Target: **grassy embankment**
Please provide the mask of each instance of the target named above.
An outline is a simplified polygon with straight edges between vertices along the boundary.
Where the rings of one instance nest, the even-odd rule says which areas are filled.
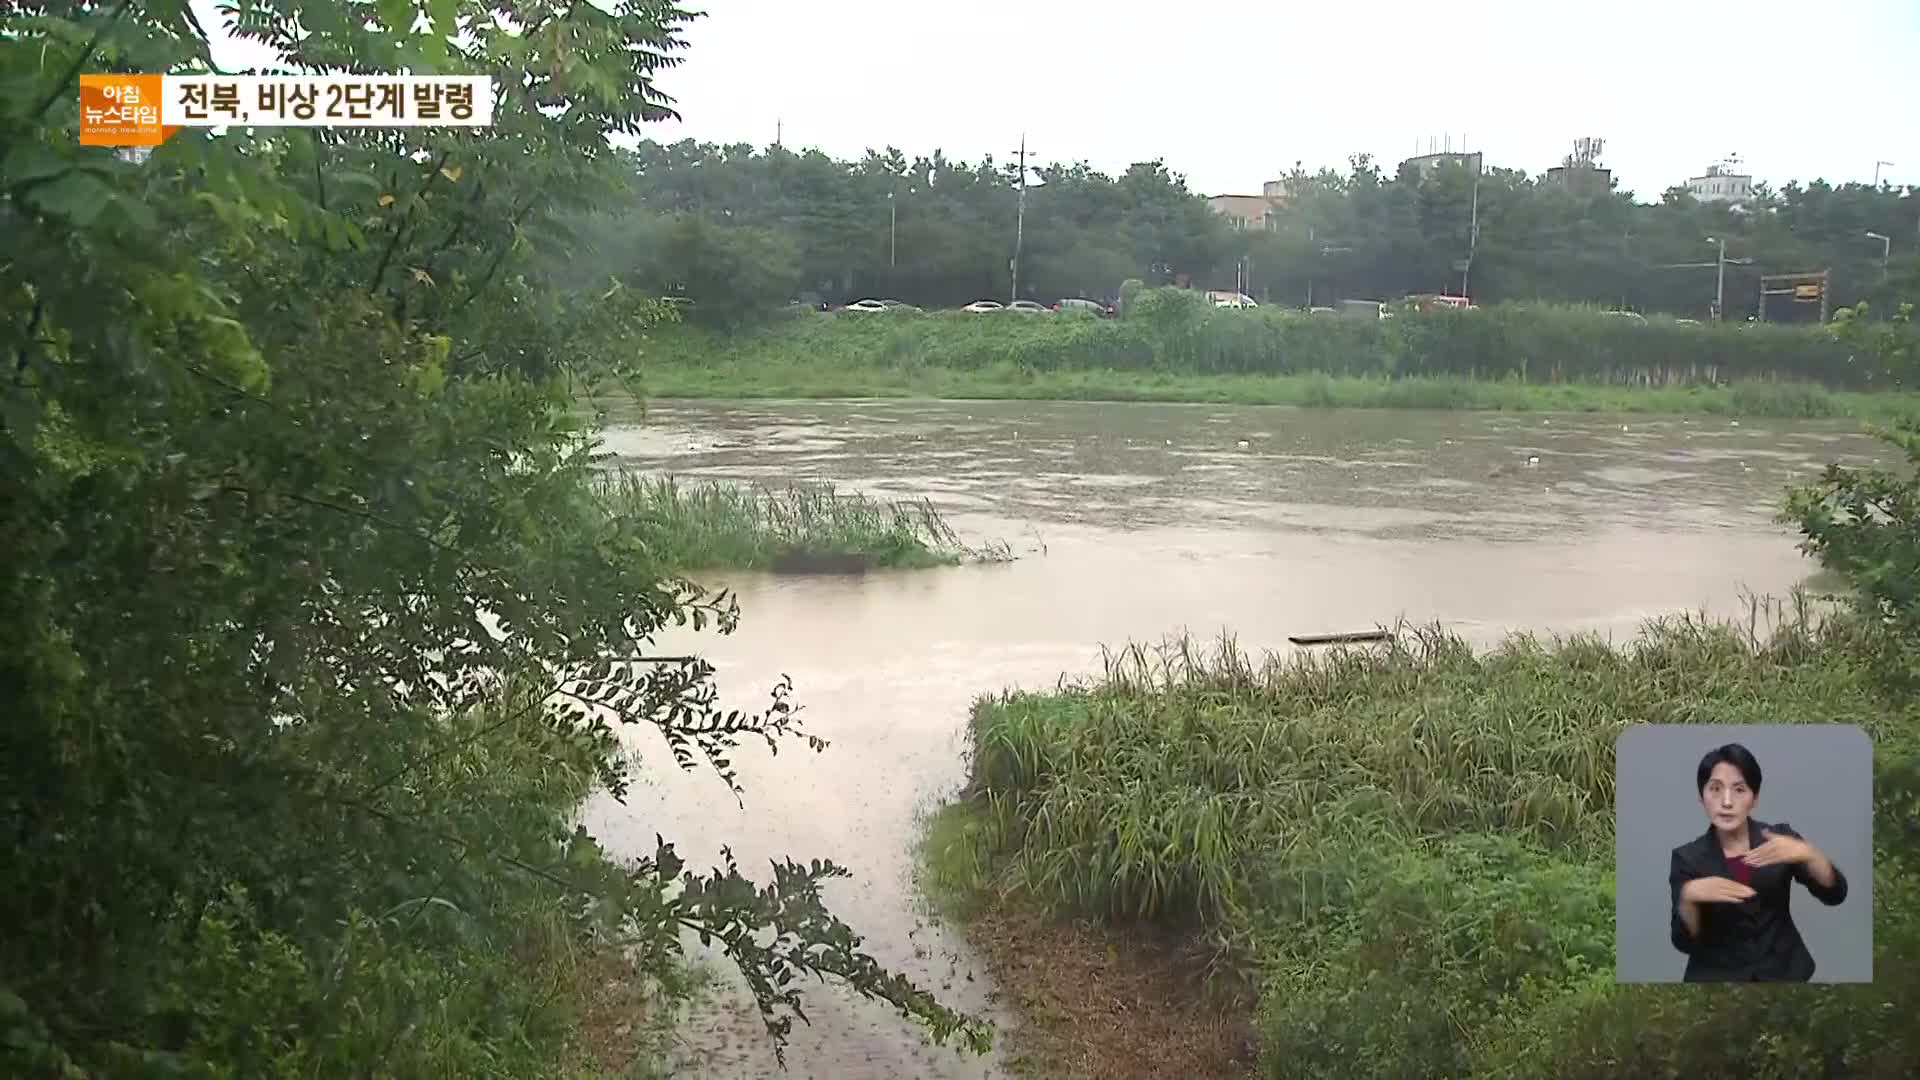
[[[1889,691],[1864,659],[1873,633],[1848,619],[1822,623],[1798,609],[1773,636],[1688,618],[1654,624],[1624,649],[1592,639],[1515,640],[1483,656],[1439,630],[1403,632],[1391,647],[1256,664],[1229,646],[1205,656],[1188,641],[1160,654],[1130,647],[1090,686],[982,699],[973,710],[971,786],[929,822],[921,852],[929,894],[960,918],[1026,1019],[1012,1041],[1032,1076],[1232,1076],[1253,1068],[1270,1077],[1792,1075],[1895,1076],[1920,1050],[1910,1018],[1920,1014],[1920,838],[1910,822],[1920,778],[1920,704]],[[1613,974],[1613,745],[1620,730],[1637,723],[1798,723],[1861,724],[1876,740],[1875,984],[1834,987],[1813,995],[1616,986]],[[1203,1000],[1191,982],[1197,970],[1220,992]]]
[[[613,473],[602,479],[600,493],[607,510],[634,523],[657,558],[675,570],[756,569],[807,571],[879,568],[919,568],[973,561],[997,561],[1012,557],[1004,544],[992,543],[978,549],[964,544],[930,502],[887,502],[860,495],[810,487],[758,488],[717,482],[686,484],[672,478]]]
[[[1879,419],[1920,414],[1920,395],[1866,390],[1888,379],[1871,380],[1850,349],[1819,328],[1784,326],[1697,326],[1657,320],[1644,323],[1575,309],[1514,306],[1465,313],[1447,312],[1376,322],[1259,311],[1210,310],[1172,302],[1117,321],[1069,315],[803,315],[731,336],[688,325],[660,330],[649,347],[646,389],[655,397],[767,398],[888,397],[1210,402],[1307,406],[1642,412]]]

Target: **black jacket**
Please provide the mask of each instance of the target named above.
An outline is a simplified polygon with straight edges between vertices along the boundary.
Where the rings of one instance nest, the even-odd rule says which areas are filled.
[[[1752,868],[1749,883],[1757,895],[1743,903],[1701,903],[1701,928],[1698,937],[1689,934],[1680,914],[1680,892],[1688,882],[1701,877],[1733,877],[1714,831],[1710,827],[1702,836],[1673,849],[1670,874],[1671,941],[1676,948],[1689,956],[1684,981],[1808,981],[1816,966],[1790,914],[1791,885],[1796,879],[1817,899],[1828,906],[1842,904],[1848,893],[1848,882],[1836,865],[1832,887],[1824,887],[1813,880],[1803,864],[1778,864]],[[1764,842],[1763,830],[1799,838],[1799,834],[1785,824],[1769,825],[1749,819],[1750,842],[1755,848]]]

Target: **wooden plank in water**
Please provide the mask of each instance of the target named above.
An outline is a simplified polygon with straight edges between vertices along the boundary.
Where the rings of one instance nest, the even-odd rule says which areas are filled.
[[[1297,645],[1339,644],[1383,641],[1392,637],[1391,632],[1380,629],[1369,631],[1331,634],[1290,636],[1288,640]]]

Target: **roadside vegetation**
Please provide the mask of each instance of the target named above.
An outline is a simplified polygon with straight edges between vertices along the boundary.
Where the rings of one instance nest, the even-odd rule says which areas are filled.
[[[1727,242],[1724,295],[1729,322],[1742,322],[1757,309],[1760,275],[1830,268],[1833,308],[1865,302],[1890,315],[1892,298],[1920,295],[1920,255],[1898,240],[1887,254],[1861,236],[1867,230],[1911,236],[1920,187],[1847,182],[1761,183],[1745,207],[1695,199],[1683,186],[1665,191],[1581,190],[1507,162],[1404,169],[1361,153],[1337,169],[1289,170],[1255,220],[1232,220],[1187,185],[1180,161],[1144,160],[1107,175],[1081,162],[1030,161],[1041,184],[1028,187],[1018,269],[1019,299],[1049,304],[1073,296],[1112,300],[1124,279],[1244,291],[1266,305],[1336,304],[1344,298],[1392,301],[1409,294],[1467,291],[1482,306],[1520,301],[1591,304],[1707,319],[1716,294],[1709,235]],[[957,161],[937,145],[876,148],[853,160],[792,147],[642,140],[630,162],[640,179],[630,200],[595,217],[588,228],[599,263],[582,247],[567,253],[582,289],[603,288],[608,271],[647,295],[682,295],[696,302],[695,320],[719,327],[753,322],[790,300],[898,299],[933,310],[1012,298],[1015,215],[1010,196],[1020,174],[1009,160]],[[1456,262],[1471,257],[1465,279]]]
[[[77,143],[79,71],[213,72],[203,24],[187,4],[11,4],[0,27],[0,550],[0,1075],[12,1077],[643,1076],[695,986],[684,944],[697,937],[743,979],[778,1046],[821,979],[892,1005],[908,1027],[981,1049],[989,1030],[878,963],[823,899],[845,869],[820,859],[690,868],[667,838],[641,852],[608,853],[575,822],[590,790],[622,797],[641,768],[710,768],[731,787],[738,740],[826,747],[801,727],[785,680],[753,711],[721,708],[711,664],[649,647],[667,626],[733,631],[733,601],[680,577],[636,526],[598,505],[591,422],[576,415],[577,396],[632,386],[632,340],[664,315],[657,300],[618,289],[575,295],[548,287],[533,260],[568,244],[559,220],[621,192],[606,138],[669,116],[654,77],[676,60],[688,14],[660,0],[618,5],[469,3],[371,5],[344,19],[338,4],[288,0],[245,8],[228,32],[281,53],[287,69],[489,74],[501,97],[489,128],[182,128],[143,158]],[[658,732],[665,753],[641,761],[624,735]]]
[[[1071,314],[794,314],[767,326],[729,333],[683,324],[656,332],[645,353],[647,391],[658,397],[837,397],[892,396],[1225,402],[1323,407],[1383,407],[1692,413],[1753,416],[1889,418],[1920,414],[1920,371],[1911,346],[1916,331],[1904,316],[1873,322],[1850,316],[1829,327],[1766,325],[1692,325],[1672,320],[1634,320],[1586,309],[1523,305],[1363,320],[1263,309],[1213,309],[1189,292],[1168,289],[1139,291],[1118,320]],[[1881,337],[1908,344],[1907,352],[1873,347]]]
[[[1002,561],[1012,556],[1003,543],[977,548],[966,546],[931,502],[889,502],[823,488],[799,486],[764,488],[718,482],[686,483],[667,477],[642,476],[621,472],[601,479],[599,495],[608,512],[631,523],[652,555],[665,565],[688,571],[721,568],[793,570],[932,567],[971,561]]]
[[[1166,1000],[1211,987],[1217,1023],[1251,1030],[1260,1073],[1274,1077],[1574,1077],[1692,1075],[1732,1071],[1755,1077],[1897,1075],[1920,1053],[1909,1018],[1920,1010],[1920,980],[1908,960],[1920,951],[1920,663],[1920,478],[1836,467],[1786,503],[1808,549],[1847,584],[1844,608],[1757,603],[1746,626],[1675,617],[1650,624],[1634,643],[1518,637],[1483,655],[1438,628],[1401,627],[1389,645],[1276,660],[1185,640],[1112,654],[1103,677],[1087,685],[982,698],[972,713],[970,786],[930,821],[922,851],[928,892],[974,928],[1028,927],[1026,939],[983,945],[1014,1002],[1039,1002],[1012,1039],[1040,1075],[1150,1075],[1127,1062],[1156,1052],[1104,1027],[1092,1005],[1075,1012],[1038,973],[1055,964],[1017,962],[1045,942],[1048,920],[1074,916],[1111,929],[1110,943],[1147,937],[1179,942],[1166,964]],[[1613,741],[1634,723],[1858,723],[1876,742],[1875,982],[1804,995],[1702,994],[1613,982]],[[1884,432],[1920,468],[1920,427]]]

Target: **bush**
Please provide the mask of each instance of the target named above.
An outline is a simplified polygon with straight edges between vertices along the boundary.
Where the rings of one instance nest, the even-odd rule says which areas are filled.
[[[1504,1000],[1517,993],[1584,984],[1600,973],[1611,979],[1614,906],[1611,874],[1598,864],[1569,862],[1559,855],[1501,836],[1461,835],[1421,848],[1368,853],[1341,866],[1353,890],[1317,921],[1274,922],[1259,931],[1261,965],[1274,971],[1262,988],[1259,1027],[1266,1074],[1278,1077],[1382,1077],[1466,1075],[1474,1045],[1462,1033],[1477,1034],[1499,1015]]]
[[[1262,1070],[1274,1077],[1697,1075],[1724,1068],[1785,1077],[1793,1064],[1844,1062],[1833,1075],[1865,1075],[1915,1048],[1890,1018],[1920,1009],[1920,981],[1898,974],[1834,1000],[1892,1003],[1850,1033],[1839,1004],[1815,1014],[1766,1005],[1766,1039],[1725,1034],[1744,1001],[1613,985],[1613,746],[1622,729],[1638,723],[1833,723],[1862,725],[1876,741],[1877,781],[1876,940],[1885,974],[1916,946],[1920,899],[1911,870],[1920,840],[1920,700],[1887,685],[1875,657],[1899,639],[1882,624],[1797,606],[1756,612],[1746,629],[1690,617],[1657,621],[1624,649],[1594,638],[1513,638],[1484,655],[1439,630],[1400,633],[1393,646],[1257,663],[1227,645],[1209,654],[1188,641],[1111,656],[1105,676],[1091,685],[983,699],[974,710],[969,816],[942,823],[941,886],[970,873],[1058,911],[1183,929],[1211,948],[1214,970],[1234,972],[1258,985]]]
[[[977,552],[964,545],[930,502],[884,502],[828,489],[794,486],[774,490],[715,483],[685,485],[671,478],[616,472],[599,478],[596,493],[606,513],[630,523],[660,564],[682,570],[725,568],[768,569],[789,557],[846,557],[859,564],[887,567],[924,567],[955,563],[1001,551]]]
[[[938,313],[916,320],[846,317],[790,322],[733,336],[699,336],[687,327],[662,336],[670,346],[665,358],[704,363],[728,356],[796,366],[908,367],[919,364],[973,371],[1008,363],[1028,371],[1149,370],[1203,374],[1297,374],[1313,372],[1344,376],[1674,387],[1752,384],[1731,407],[1746,415],[1831,416],[1838,408],[1825,391],[1893,386],[1882,364],[1859,357],[1851,338],[1818,327],[1781,325],[1697,326],[1662,319],[1640,322],[1585,309],[1529,304],[1402,314],[1388,320],[1309,316],[1280,308],[1214,309],[1190,289],[1142,289],[1133,293],[1119,320]],[[1909,324],[1874,324],[1875,331],[1899,343],[1916,335]]]

